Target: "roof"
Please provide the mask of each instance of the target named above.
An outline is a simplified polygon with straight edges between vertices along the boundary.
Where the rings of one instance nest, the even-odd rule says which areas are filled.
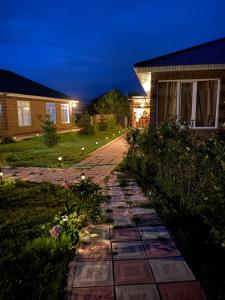
[[[72,100],[72,98],[67,95],[66,95],[55,90],[47,87],[41,84],[35,82],[22,76],[10,71],[6,70],[0,69],[0,92],[2,92],[20,94],[37,96],[53,98],[64,99]]]
[[[135,64],[134,67],[138,68],[147,67],[175,66],[182,65],[191,65],[225,64],[225,37],[219,39],[188,48],[161,56],[144,61]]]

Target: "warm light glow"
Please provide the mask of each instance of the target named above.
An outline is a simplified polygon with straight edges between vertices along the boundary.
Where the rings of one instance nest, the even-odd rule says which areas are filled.
[[[0,172],[0,178],[4,177],[3,176],[3,172]]]
[[[85,180],[86,176],[85,173],[82,173],[81,175],[81,179],[84,180]]]
[[[81,150],[84,151],[84,147],[82,147]]]
[[[98,145],[98,142],[96,140],[96,145]]]
[[[58,161],[62,161],[62,156],[59,156],[58,159]]]
[[[143,103],[141,103],[141,107],[144,108],[145,104]]]
[[[72,108],[76,108],[77,106],[77,104],[74,100],[71,104]]]

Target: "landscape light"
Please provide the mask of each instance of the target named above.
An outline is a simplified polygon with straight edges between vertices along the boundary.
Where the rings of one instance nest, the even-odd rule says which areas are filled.
[[[96,141],[96,145],[98,145],[98,141]]]
[[[1,170],[0,175],[0,180],[4,179],[3,178],[3,172]]]
[[[13,139],[16,140],[16,137],[14,135]]]
[[[81,176],[81,180],[85,180],[86,176],[85,173],[82,173]]]
[[[108,137],[105,138],[108,140]]]
[[[119,130],[119,135],[121,133]]]
[[[62,156],[59,156],[58,159],[58,161],[62,161]]]
[[[39,135],[37,132],[36,136],[38,137]]]
[[[114,136],[115,136],[114,132],[113,135]]]

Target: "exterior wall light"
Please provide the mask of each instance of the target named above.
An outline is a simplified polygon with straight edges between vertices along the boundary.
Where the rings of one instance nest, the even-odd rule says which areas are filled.
[[[85,180],[86,178],[86,177],[85,173],[82,173],[81,176],[81,180]]]

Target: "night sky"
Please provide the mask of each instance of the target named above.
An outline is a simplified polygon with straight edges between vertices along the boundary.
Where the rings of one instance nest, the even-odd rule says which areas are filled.
[[[225,1],[212,0],[166,1],[124,0],[104,1],[96,0],[46,1],[2,0],[0,7],[0,68],[12,71],[65,93],[87,101],[111,89],[118,88],[125,92],[137,92],[141,89],[133,70],[134,63],[204,42],[225,36]]]

